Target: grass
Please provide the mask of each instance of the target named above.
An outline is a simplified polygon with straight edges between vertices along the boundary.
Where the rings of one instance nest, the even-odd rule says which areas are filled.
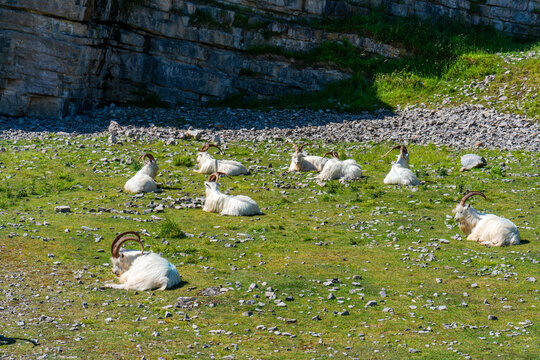
[[[160,223],[159,232],[158,230],[158,235],[164,238],[181,239],[186,237],[185,233],[181,230],[180,225],[173,220],[169,218],[166,219],[166,220]]]
[[[311,181],[312,174],[287,173],[289,144],[273,138],[271,146],[266,141],[230,143],[228,155],[257,170],[257,174],[225,180],[221,189],[255,199],[265,215],[243,218],[225,217],[190,208],[175,208],[180,198],[204,196],[204,175],[193,173],[191,168],[173,164],[180,153],[194,158],[201,144],[182,140],[174,146],[156,142],[144,146],[159,159],[160,172],[157,182],[178,184],[159,193],[134,197],[119,191],[133,170],[126,160],[140,155],[140,145],[132,142],[110,147],[105,137],[95,139],[80,135],[71,138],[68,146],[64,138],[53,136],[37,142],[19,140],[17,144],[1,141],[6,152],[0,153],[0,250],[3,270],[0,280],[0,335],[13,340],[0,342],[2,354],[14,358],[40,357],[119,358],[220,358],[233,354],[236,358],[307,359],[326,357],[460,359],[466,354],[474,358],[502,356],[510,358],[540,358],[537,346],[540,328],[537,321],[538,288],[528,277],[539,279],[539,182],[536,176],[540,160],[537,153],[475,149],[488,163],[487,167],[460,174],[459,158],[468,151],[438,146],[409,145],[412,167],[426,184],[414,189],[382,185],[392,157],[380,158],[392,144],[348,143],[334,149],[359,161],[367,178],[346,184],[331,182],[324,188]],[[116,280],[111,271],[108,247],[117,232],[139,230],[147,248],[164,255],[177,266],[185,282],[172,291],[129,292],[103,288],[103,283]],[[475,208],[503,215],[518,225],[524,243],[510,248],[488,248],[465,240],[451,217],[451,211],[466,188],[485,191],[489,200],[476,197],[470,202]],[[175,308],[178,297],[196,297],[197,307]],[[223,287],[222,295],[210,297],[199,294],[207,287]],[[170,204],[163,213],[145,212],[155,203]],[[54,213],[54,206],[70,205],[71,213]],[[276,299],[266,298],[267,287],[275,289]],[[506,162],[504,176],[497,175],[500,161]],[[256,159],[273,163],[273,168],[261,167]],[[376,307],[364,307],[369,300],[377,300]],[[40,341],[38,347],[23,339]],[[278,298],[288,306],[277,307]],[[409,348],[419,349],[421,353],[409,353]],[[496,315],[498,320],[488,320],[488,315]],[[340,279],[327,286],[328,279]],[[249,310],[254,316],[242,316]],[[384,287],[386,298],[379,294]]]
[[[393,18],[374,11],[370,16],[356,15],[343,19],[306,20],[303,25],[332,32],[355,33],[404,50],[406,54],[394,59],[366,53],[347,42],[325,42],[312,51],[304,52],[288,51],[276,46],[265,44],[250,47],[245,51],[250,56],[278,55],[295,60],[297,66],[324,65],[338,68],[352,74],[349,79],[328,85],[323,91],[290,95],[271,101],[254,101],[242,94],[235,94],[217,105],[266,108],[271,107],[293,107],[319,109],[334,109],[340,111],[356,112],[381,108],[393,108],[422,103],[435,107],[457,105],[467,102],[477,103],[503,111],[523,114],[536,119],[540,118],[540,107],[538,103],[538,93],[540,86],[540,60],[537,56],[530,59],[513,60],[516,52],[540,49],[538,40],[513,39],[488,27],[475,27],[459,22],[441,19],[436,22],[423,21],[416,18]],[[494,75],[495,79],[483,87],[475,87],[470,85],[482,81],[489,75]],[[502,95],[501,86],[505,91]]]
[[[172,162],[174,166],[189,167],[193,167],[195,164],[195,162],[193,158],[189,156],[183,155],[182,156],[178,156],[174,157]]]

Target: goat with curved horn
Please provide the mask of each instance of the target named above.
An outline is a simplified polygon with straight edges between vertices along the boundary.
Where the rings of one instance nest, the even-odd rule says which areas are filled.
[[[145,161],[148,160],[148,162],[154,162],[156,161],[153,155],[149,153],[144,153],[146,154],[141,155],[138,160],[140,161],[142,160],[144,164],[148,163]]]
[[[120,256],[119,251],[122,245],[127,242],[130,241],[134,241],[139,243],[141,247],[141,254],[145,253],[144,252],[144,246],[141,240],[139,233],[134,231],[128,231],[118,235],[114,240],[111,246],[111,254],[113,258],[117,258]],[[126,235],[135,235],[135,237],[129,237]]]
[[[319,175],[316,177],[320,181],[326,181],[335,179],[339,179],[341,182],[346,181],[358,179],[362,177],[362,170],[359,164],[353,159],[340,160],[338,152],[333,151],[324,155],[330,154],[333,158],[328,159]]]
[[[228,176],[228,175],[222,172],[214,172],[209,176],[208,181],[205,182],[206,192],[205,202],[202,210],[208,212],[220,213],[221,215],[238,216],[249,216],[262,214],[256,202],[248,196],[238,195],[227,195],[220,192],[218,180],[221,174]]]
[[[333,152],[328,152],[323,155],[323,157],[326,157],[328,155],[332,156],[334,158],[339,159],[339,154],[335,151],[331,151]]]
[[[211,148],[209,147],[214,147],[218,149],[221,155],[224,155],[224,151],[217,145],[212,143],[205,143],[201,148],[199,151],[200,152],[206,152]]]
[[[141,193],[152,192],[157,191],[158,188],[155,179],[159,170],[156,160],[152,154],[146,153],[139,157],[139,161],[143,161],[144,165],[136,174],[125,183],[124,188],[125,191],[131,193]]]
[[[238,161],[230,160],[218,159],[214,159],[207,151],[210,147],[214,147],[218,149],[223,156],[224,153],[218,145],[214,144],[206,143],[199,150],[197,156],[198,170],[195,171],[202,174],[211,174],[215,172],[221,172],[231,176],[244,175],[249,173],[248,169]]]
[[[498,246],[514,245],[520,243],[520,235],[516,225],[508,219],[492,214],[488,214],[480,212],[473,208],[470,204],[466,204],[466,201],[473,196],[479,195],[487,199],[483,193],[478,191],[471,191],[464,195],[461,199],[453,211],[455,215],[454,219],[458,224],[461,231],[467,236],[467,240],[475,241],[483,245]]]
[[[392,148],[381,157],[384,157],[394,150],[400,149],[400,153],[396,161],[392,166],[391,170],[386,176],[384,180],[384,184],[403,185],[409,185],[416,186],[421,184],[421,183],[413,172],[409,168],[409,153],[405,145],[397,145]]]
[[[295,171],[304,172],[313,171],[320,172],[323,168],[325,164],[329,159],[324,156],[320,156],[308,155],[302,151],[304,147],[312,144],[305,143],[300,146],[293,144],[295,151],[292,155],[291,162],[288,171],[291,172]]]
[[[139,233],[134,231],[128,231],[120,234],[113,241],[111,247],[111,253],[113,266],[112,270],[115,275],[119,277],[120,284],[106,283],[105,286],[110,288],[134,290],[142,291],[156,289],[162,290],[169,289],[177,285],[181,282],[181,277],[174,265],[156,253],[144,251],[144,246],[141,240]],[[139,243],[141,247],[141,253],[137,250],[121,249],[123,244],[129,241],[133,241]]]
[[[485,199],[487,200],[487,198],[484,193],[477,191],[471,191],[462,197],[462,198],[459,203],[461,206],[465,206],[466,201],[471,197],[476,195],[480,195],[481,196]]]

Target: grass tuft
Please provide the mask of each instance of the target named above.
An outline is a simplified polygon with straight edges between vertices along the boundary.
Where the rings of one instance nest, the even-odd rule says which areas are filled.
[[[167,219],[161,222],[159,227],[158,234],[161,237],[166,238],[181,239],[186,237],[185,233],[182,231],[178,223],[169,218],[167,218]]]
[[[173,158],[173,165],[178,166],[187,167],[191,167],[195,165],[195,163],[193,159],[189,156],[185,155],[183,156],[177,156]]]

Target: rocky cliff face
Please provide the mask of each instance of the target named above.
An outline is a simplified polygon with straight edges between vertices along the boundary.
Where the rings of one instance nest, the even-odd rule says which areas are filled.
[[[335,1],[331,0],[272,0],[268,1],[234,0],[227,1],[197,0],[0,0],[0,113],[15,116],[35,115],[44,116],[64,116],[106,102],[126,102],[145,98],[170,103],[198,103],[222,98],[240,92],[256,97],[271,97],[299,91],[317,91],[329,82],[347,78],[350,74],[344,69],[331,68],[328,64],[310,66],[275,55],[257,55],[252,49],[262,46],[273,46],[288,50],[311,50],[325,41],[346,40],[367,52],[387,57],[399,57],[402,50],[352,34],[331,33],[299,25],[303,17],[342,16],[353,13],[367,13],[369,7],[383,5],[380,0]],[[385,3],[390,13],[426,15],[433,11],[423,6],[424,14],[411,5],[425,2],[410,1],[401,4],[390,2]],[[532,26],[523,25],[521,30],[527,35],[539,31],[537,22]],[[452,1],[457,11],[469,4],[466,0]],[[539,15],[531,10],[524,21],[538,20]],[[509,0],[495,0],[501,3],[514,4]],[[444,1],[436,1],[437,6],[446,6]],[[530,0],[526,4],[534,4],[538,0]]]

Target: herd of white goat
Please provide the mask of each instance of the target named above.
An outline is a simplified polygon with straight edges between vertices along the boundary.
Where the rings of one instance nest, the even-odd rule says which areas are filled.
[[[144,251],[144,246],[137,232],[130,231],[118,235],[112,243],[111,251],[114,274],[118,276],[120,284],[107,283],[106,286],[117,289],[142,290],[158,289],[163,290],[172,288],[181,282],[181,278],[175,266],[156,253]],[[254,199],[243,195],[226,195],[219,191],[219,180],[221,176],[233,176],[249,174],[248,169],[238,161],[214,159],[207,151],[212,147],[216,147],[223,156],[224,152],[216,144],[204,144],[197,154],[198,173],[211,175],[204,184],[206,193],[203,211],[217,213],[230,216],[249,216],[263,214]],[[516,245],[520,243],[520,235],[516,225],[509,220],[492,214],[481,213],[465,202],[474,195],[487,196],[477,191],[469,191],[460,201],[453,211],[460,230],[467,236],[467,240],[475,241],[483,245],[496,246]],[[361,166],[353,159],[340,160],[337,152],[329,152],[321,156],[307,155],[302,149],[309,144],[298,146],[294,143],[294,151],[289,168],[290,172],[297,171],[302,172],[315,171],[319,173],[315,178],[320,181],[327,181],[337,179],[341,181],[348,181],[362,178]],[[125,192],[136,193],[154,192],[159,189],[155,180],[159,169],[155,158],[150,154],[144,154],[138,159],[143,161],[144,165],[124,186]],[[394,150],[401,150],[398,156],[384,180],[384,184],[409,185],[415,186],[422,184],[409,167],[409,152],[403,144],[389,150],[384,157]],[[120,249],[126,241],[134,241],[140,244],[142,251]]]

